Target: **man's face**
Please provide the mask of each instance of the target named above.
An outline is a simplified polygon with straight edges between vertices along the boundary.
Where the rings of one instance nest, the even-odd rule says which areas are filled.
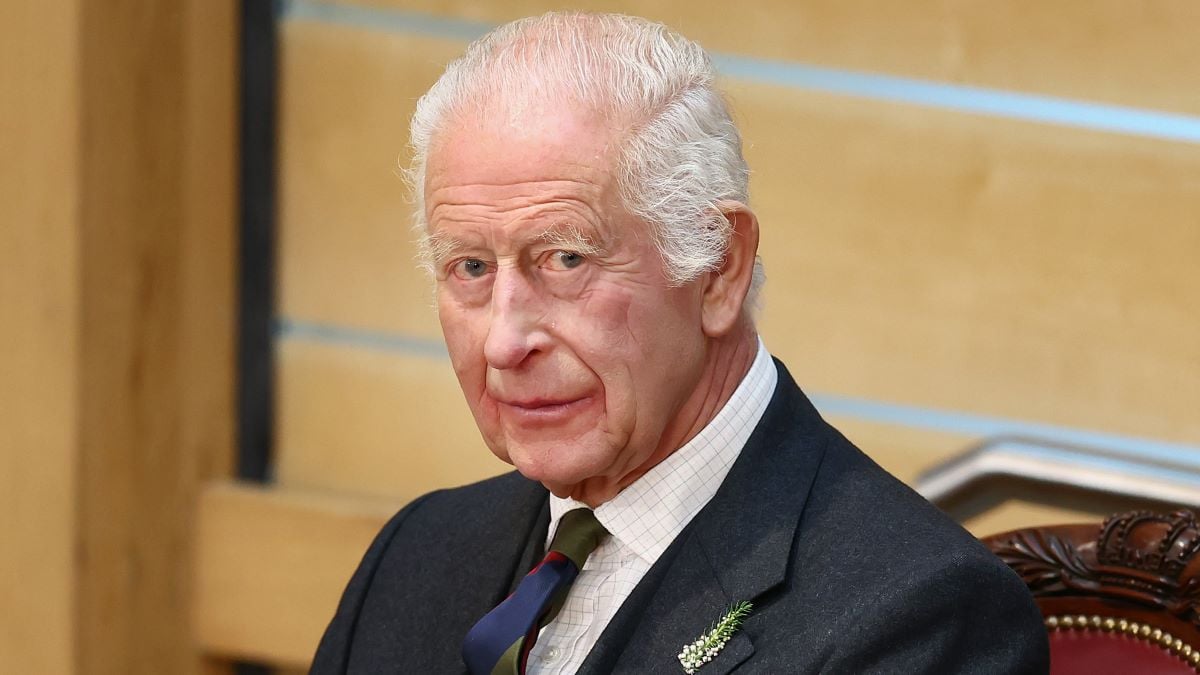
[[[614,174],[613,133],[596,117],[548,109],[517,123],[470,119],[436,138],[427,166],[425,192],[429,227],[434,249],[439,315],[452,363],[481,432],[493,453],[557,493],[590,502],[602,493],[606,499],[679,446],[693,430],[687,419],[697,404],[691,401],[704,367],[705,341],[701,327],[701,284],[671,287],[645,224],[620,206]]]

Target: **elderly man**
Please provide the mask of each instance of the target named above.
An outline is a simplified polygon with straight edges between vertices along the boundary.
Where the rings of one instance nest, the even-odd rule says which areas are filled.
[[[868,459],[822,419],[757,336],[751,309],[762,278],[756,254],[760,227],[749,206],[742,146],[702,48],[660,25],[620,15],[552,14],[504,25],[470,46],[420,102],[412,124],[413,176],[427,261],[436,280],[438,312],[454,370],[486,443],[518,471],[473,485],[426,495],[403,509],[380,533],[351,581],[315,658],[316,673],[610,673],[614,672],[785,673],[1037,672],[1046,670],[1047,645],[1038,614],[1020,581],[964,531]]]

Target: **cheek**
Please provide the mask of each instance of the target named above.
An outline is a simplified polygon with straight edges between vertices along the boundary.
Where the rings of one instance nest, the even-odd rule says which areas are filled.
[[[603,383],[611,413],[631,415],[651,402],[661,398],[664,392],[650,391],[658,384],[673,381],[691,371],[703,341],[697,310],[689,304],[690,298],[677,293],[643,298],[635,289],[618,288],[590,294],[584,302],[575,305],[574,348],[578,355]]]
[[[702,336],[699,304],[688,289],[669,289],[664,293],[643,293],[641,287],[592,294],[581,306],[580,317],[587,322],[606,348],[625,349],[627,360],[637,361],[639,354],[671,352],[675,345],[691,343],[692,339]]]
[[[630,373],[631,385],[636,396],[641,400],[643,411],[655,416],[666,414],[680,403],[680,396],[694,385],[704,361],[705,341],[700,322],[700,308],[686,289],[671,289],[665,295],[653,298],[653,302],[630,303],[622,320],[625,325],[626,341],[629,346],[626,357],[633,366]]]
[[[632,294],[620,288],[599,290],[587,293],[573,302],[560,303],[558,316],[562,318],[558,323],[564,330],[562,337],[571,344],[571,348],[597,375],[606,380],[613,370],[632,365],[629,361],[630,354],[636,352],[636,345],[632,344],[633,336],[630,331],[629,318],[634,299]]]
[[[473,392],[481,387],[485,371],[483,356],[483,341],[486,337],[486,323],[478,320],[472,311],[439,297],[438,314],[446,346],[453,368],[469,398],[474,399]]]

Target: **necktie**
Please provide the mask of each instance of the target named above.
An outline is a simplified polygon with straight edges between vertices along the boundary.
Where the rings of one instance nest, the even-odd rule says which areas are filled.
[[[587,558],[607,533],[590,510],[581,508],[570,511],[563,515],[545,558],[525,576],[512,594],[478,621],[467,634],[462,650],[463,658],[472,675],[524,675],[528,655],[537,638],[539,631],[553,619],[561,608],[570,587]]]

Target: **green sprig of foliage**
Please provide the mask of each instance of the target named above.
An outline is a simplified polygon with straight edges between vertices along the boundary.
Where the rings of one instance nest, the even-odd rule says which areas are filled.
[[[684,647],[678,658],[686,673],[690,675],[714,658],[741,626],[743,621],[750,613],[753,607],[752,602],[742,601],[735,604],[717,621],[711,626],[709,631]]]

